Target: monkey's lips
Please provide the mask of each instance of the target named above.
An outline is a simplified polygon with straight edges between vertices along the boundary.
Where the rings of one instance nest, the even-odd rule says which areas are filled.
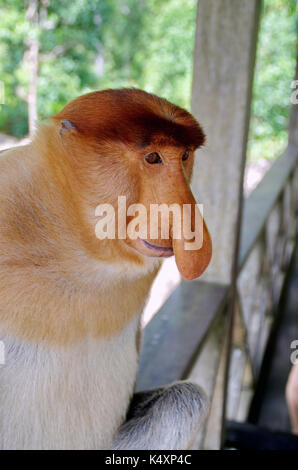
[[[138,239],[138,250],[147,256],[154,257],[168,257],[173,256],[174,252],[172,246],[164,246],[156,245],[151,243],[146,240],[140,239]]]

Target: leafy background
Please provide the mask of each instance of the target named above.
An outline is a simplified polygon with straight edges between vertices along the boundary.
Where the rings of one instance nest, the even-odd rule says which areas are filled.
[[[97,89],[134,86],[153,92],[189,109],[192,77],[192,64],[197,0],[72,0],[68,2],[60,0],[0,0],[0,79],[5,85],[5,104],[1,106],[0,121],[0,132],[20,138],[28,134],[28,93],[32,70],[28,58],[30,45],[34,40],[39,43],[37,89],[38,117],[42,119],[57,112],[69,101],[80,94]],[[251,161],[259,158],[274,159],[286,144],[290,93],[296,59],[297,27],[296,0],[264,0],[257,56],[248,151]],[[32,24],[28,19],[28,10],[33,2],[37,2],[39,15],[38,24]]]

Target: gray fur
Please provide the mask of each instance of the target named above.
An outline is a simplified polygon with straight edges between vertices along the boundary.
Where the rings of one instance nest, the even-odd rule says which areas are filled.
[[[128,414],[127,420],[120,428],[112,444],[111,449],[116,450],[180,450],[189,448],[206,416],[208,407],[206,398],[204,393],[199,386],[193,383],[185,381],[180,381],[167,386],[135,394],[132,401]]]

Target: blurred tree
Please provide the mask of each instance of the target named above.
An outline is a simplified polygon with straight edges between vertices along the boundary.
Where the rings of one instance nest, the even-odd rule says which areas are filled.
[[[103,33],[103,24],[110,25],[113,6],[111,1],[101,1],[73,0],[69,2],[63,2],[55,0],[0,0],[0,16],[1,20],[0,37],[0,79],[5,85],[5,105],[1,108],[0,126],[3,131],[18,136],[28,133],[28,124],[27,119],[28,113],[27,102],[29,106],[30,124],[35,118],[35,98],[36,92],[38,97],[38,116],[43,118],[56,112],[68,101],[81,93],[98,87],[98,80],[95,70],[96,58],[102,49]]]
[[[252,117],[250,125],[250,131],[248,151],[248,160],[255,160],[262,158],[270,159],[278,156],[287,144],[287,133],[291,88],[291,83],[294,77],[297,48],[297,29],[298,21],[296,0],[263,0],[263,8],[259,36],[252,104]]]
[[[34,127],[38,117],[37,108],[37,87],[38,73],[39,53],[39,49],[38,28],[40,23],[39,20],[39,0],[29,0],[26,14],[26,18],[30,26],[31,33],[27,40],[28,48],[23,57],[27,56],[29,75],[28,94],[27,100],[28,106],[28,116],[29,132],[31,136],[34,131]],[[41,10],[46,12],[46,6]]]
[[[19,81],[17,72],[26,49],[25,40],[28,30],[28,24],[25,18],[24,4],[22,0],[8,0],[5,2],[1,0],[0,7],[0,80],[4,83],[5,101],[5,105],[1,106],[0,123],[0,129],[4,132],[18,136],[24,134],[27,129],[27,123],[25,118],[27,113],[27,106],[24,100],[18,96]]]
[[[186,108],[190,107],[196,8],[198,0],[72,0],[66,3],[59,0],[0,0],[0,79],[5,85],[5,105],[1,107],[0,128],[2,132],[20,137],[28,132],[28,113],[31,128],[35,119],[36,99],[39,119],[55,113],[70,100],[83,93],[97,89],[131,86],[139,87],[162,96]],[[296,0],[263,0],[263,11],[260,33],[254,86],[249,144],[249,158],[254,159],[262,157],[271,158],[279,153],[286,142],[290,89],[295,64],[297,27]],[[39,15],[32,14],[34,4]]]
[[[38,115],[41,119],[55,113],[68,101],[81,94],[92,90],[113,87],[134,86],[143,88],[161,95],[184,106],[189,106],[191,82],[192,55],[195,27],[196,0],[169,0],[162,2],[155,0],[85,0],[73,0],[67,3],[56,0],[0,0],[0,79],[5,85],[5,106],[1,106],[0,129],[6,133],[21,136],[28,132],[28,113],[31,128],[36,116],[36,96],[38,96]]]
[[[104,73],[100,83],[101,87],[112,86],[136,86],[160,95],[182,106],[189,108],[190,103],[192,72],[192,62],[196,21],[196,0],[169,0],[165,1],[155,0],[124,0],[119,8],[119,1],[114,1],[116,13],[114,19],[117,29],[107,28],[105,32],[103,53],[105,66]]]

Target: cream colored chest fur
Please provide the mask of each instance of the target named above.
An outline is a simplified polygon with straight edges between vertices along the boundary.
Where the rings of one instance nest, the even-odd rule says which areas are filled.
[[[0,366],[0,449],[100,449],[109,445],[115,432],[125,417],[127,407],[133,391],[137,370],[138,356],[135,339],[140,316],[136,316],[121,333],[109,339],[88,339],[78,344],[67,347],[48,348],[43,346],[17,342],[13,338],[5,337],[0,338],[5,343],[5,365]]]

